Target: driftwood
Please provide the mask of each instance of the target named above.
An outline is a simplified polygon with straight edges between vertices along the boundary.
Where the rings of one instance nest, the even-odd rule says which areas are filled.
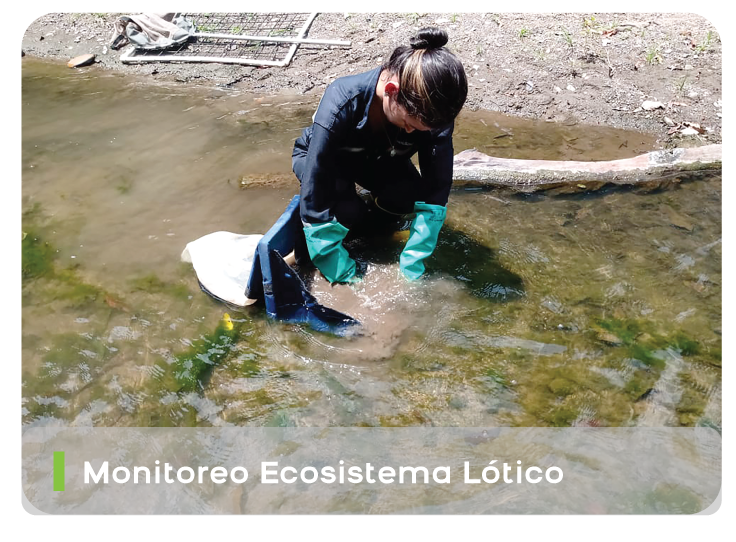
[[[520,192],[532,192],[540,190],[553,190],[558,193],[571,193],[596,190],[607,185],[635,185],[645,190],[651,190],[675,184],[691,178],[697,178],[699,174],[721,170],[721,145],[709,145],[700,147],[655,151],[632,158],[609,161],[564,161],[530,160],[495,158],[474,150],[465,150],[454,157],[453,187],[501,187]],[[298,181],[292,172],[242,175],[238,180],[240,188],[272,188],[286,186],[298,186]]]
[[[656,189],[697,176],[701,172],[721,169],[722,153],[721,144],[697,147],[655,151],[632,158],[609,161],[561,161],[508,159],[491,157],[475,150],[465,150],[454,157],[453,185],[457,187],[502,187],[522,192],[529,192],[553,189],[557,192],[569,193],[596,190],[609,184],[642,186],[648,189]]]

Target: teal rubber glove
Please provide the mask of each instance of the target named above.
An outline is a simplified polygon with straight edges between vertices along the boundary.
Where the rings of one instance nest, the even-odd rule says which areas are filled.
[[[446,207],[422,202],[416,202],[414,208],[416,214],[409,229],[409,237],[400,257],[400,268],[405,277],[412,281],[421,277],[425,270],[423,260],[430,256],[435,250],[440,230],[446,218]]]
[[[350,282],[355,279],[356,263],[349,255],[342,242],[349,230],[336,221],[315,225],[305,224],[304,229],[309,255],[315,265],[330,282]]]

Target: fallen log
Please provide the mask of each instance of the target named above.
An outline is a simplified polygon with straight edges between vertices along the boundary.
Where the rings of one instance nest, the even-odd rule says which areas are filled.
[[[655,151],[631,158],[608,161],[562,161],[509,159],[492,157],[472,149],[461,152],[454,157],[453,187],[502,187],[521,192],[530,192],[553,189],[559,193],[570,193],[596,190],[609,184],[642,186],[647,189],[655,189],[695,177],[704,172],[721,170],[722,153],[721,144],[697,147]]]

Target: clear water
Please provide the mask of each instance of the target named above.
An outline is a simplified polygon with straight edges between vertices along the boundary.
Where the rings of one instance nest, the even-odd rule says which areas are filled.
[[[23,59],[23,421],[24,425],[167,426],[277,425],[282,426],[636,426],[721,425],[721,178],[712,176],[655,193],[615,190],[571,197],[519,196],[497,192],[453,191],[448,218],[426,279],[410,286],[397,278],[400,237],[361,252],[370,269],[363,284],[332,288],[315,280],[314,293],[326,304],[353,314],[366,324],[363,337],[339,338],[268,320],[260,307],[236,314],[200,293],[192,267],[179,261],[186,243],[211,232],[264,233],[299,189],[289,170],[292,144],[312,114],[317,101],[301,96],[251,96],[215,89],[159,86],[95,69],[71,70],[59,64]],[[499,157],[603,160],[637,155],[654,148],[651,136],[611,129],[532,122],[481,112],[466,112],[457,123],[456,152],[472,146]],[[226,311],[235,325],[231,331],[222,326]]]

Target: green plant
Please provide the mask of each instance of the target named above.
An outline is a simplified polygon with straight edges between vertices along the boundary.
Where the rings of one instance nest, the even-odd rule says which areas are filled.
[[[529,32],[526,28],[522,28],[519,32],[519,38],[523,38],[528,36]]]
[[[450,22],[453,23],[455,23],[457,21],[458,15],[459,14],[453,13],[450,18]]]
[[[478,56],[482,56],[483,52],[483,46],[479,44],[476,49],[476,55]]]
[[[712,31],[709,30],[706,37],[702,43],[696,48],[697,53],[701,53],[710,48],[712,44],[712,37],[713,39]]]
[[[652,65],[656,63],[661,63],[662,59],[660,55],[660,49],[656,46],[652,46],[647,52],[645,57],[647,64]]]
[[[563,36],[568,45],[572,48],[573,46],[573,42],[571,34],[566,30],[568,29],[563,28],[562,30]]]
[[[417,13],[411,13],[407,14],[407,17],[410,21],[412,25],[415,25],[418,21],[420,19],[420,15]]]
[[[584,18],[582,25],[584,30],[589,34],[593,31],[597,29],[600,25],[596,20],[594,16],[588,18]]]
[[[688,78],[686,75],[676,86],[678,94],[684,94],[684,90],[686,82]]]

